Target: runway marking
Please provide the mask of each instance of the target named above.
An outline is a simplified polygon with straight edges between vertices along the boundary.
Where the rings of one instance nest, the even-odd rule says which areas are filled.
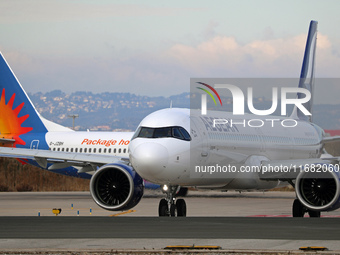
[[[248,217],[294,217],[291,215],[248,215],[250,216],[245,216]],[[321,215],[322,218],[340,218],[340,215]],[[308,217],[310,216],[306,214],[305,218],[306,217]]]
[[[173,245],[169,245],[171,246],[167,246],[163,249],[178,250],[186,250],[190,249],[203,250],[218,250],[222,249],[221,246],[205,245]]]
[[[136,210],[129,210],[124,212],[123,212],[111,215],[109,216],[111,217],[115,217],[126,214],[136,212]]]
[[[292,215],[248,215],[250,216],[245,216],[248,217],[292,217]]]

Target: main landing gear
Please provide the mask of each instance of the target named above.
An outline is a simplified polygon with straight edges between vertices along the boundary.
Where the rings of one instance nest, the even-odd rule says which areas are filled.
[[[321,213],[317,211],[313,211],[309,209],[308,209],[303,205],[302,204],[298,199],[295,199],[293,203],[292,211],[293,217],[304,217],[305,213],[308,213],[309,215],[309,217],[320,217],[321,215]]]
[[[166,194],[166,198],[165,199],[161,199],[159,205],[159,216],[165,216],[170,217],[168,216],[174,217],[178,216],[179,217],[185,217],[186,215],[186,204],[184,199],[177,199],[177,202],[176,199],[176,194],[178,190],[178,186],[170,186],[164,185],[162,188],[164,193]]]

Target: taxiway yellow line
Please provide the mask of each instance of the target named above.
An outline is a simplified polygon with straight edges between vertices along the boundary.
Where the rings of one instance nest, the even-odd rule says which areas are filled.
[[[123,212],[111,215],[110,216],[110,217],[114,217],[126,214],[136,212],[136,210],[129,210],[124,212]]]

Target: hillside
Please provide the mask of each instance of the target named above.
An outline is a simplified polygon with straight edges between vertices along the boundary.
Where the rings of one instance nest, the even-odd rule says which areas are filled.
[[[157,97],[139,96],[128,93],[101,93],[95,94],[91,92],[76,92],[71,94],[67,94],[59,90],[46,93],[41,93],[29,94],[32,101],[41,115],[50,120],[65,126],[72,127],[72,119],[67,115],[75,114],[79,114],[79,118],[75,119],[76,130],[101,130],[105,131],[120,130],[135,130],[142,119],[147,115],[159,109],[169,108],[172,103],[172,107],[181,107],[190,108],[190,97],[189,93],[185,93],[168,97]],[[340,104],[337,105],[326,104],[322,105],[315,105],[313,113],[314,122],[325,129],[340,129]],[[258,109],[269,109],[271,106],[271,101],[261,98],[254,98],[254,106]],[[232,104],[226,104],[226,111],[232,111]],[[231,98],[224,98],[222,101],[231,102]]]
[[[0,158],[0,191],[89,191],[89,180],[87,180],[71,177],[61,175],[50,172],[27,164],[23,165],[15,159],[11,158]]]

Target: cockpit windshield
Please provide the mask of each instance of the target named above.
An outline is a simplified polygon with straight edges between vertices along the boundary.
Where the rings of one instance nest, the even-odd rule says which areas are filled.
[[[192,140],[188,132],[182,127],[176,126],[172,126],[174,127],[151,128],[147,127],[139,127],[137,131],[135,133],[132,139],[132,140],[138,137],[145,138],[165,138],[169,137],[176,138],[182,140],[188,141]]]

